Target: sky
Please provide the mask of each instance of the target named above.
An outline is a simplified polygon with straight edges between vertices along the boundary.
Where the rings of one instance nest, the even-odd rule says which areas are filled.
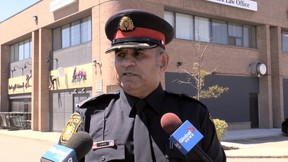
[[[0,0],[0,22],[1,22],[6,19],[28,7],[34,4],[40,0]]]

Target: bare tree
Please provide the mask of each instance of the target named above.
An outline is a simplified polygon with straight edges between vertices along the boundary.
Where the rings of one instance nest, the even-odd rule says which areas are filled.
[[[228,91],[229,89],[228,87],[224,87],[217,85],[219,84],[209,86],[207,89],[204,89],[205,85],[205,81],[206,77],[214,73],[216,69],[212,70],[213,71],[208,71],[203,68],[203,62],[206,51],[209,44],[209,43],[199,41],[194,43],[194,49],[196,56],[196,60],[193,64],[192,71],[190,72],[186,69],[179,65],[179,69],[190,76],[185,80],[176,79],[175,81],[180,84],[186,84],[190,85],[197,90],[197,94],[193,97],[199,100],[202,99],[214,98],[218,98],[221,94]]]

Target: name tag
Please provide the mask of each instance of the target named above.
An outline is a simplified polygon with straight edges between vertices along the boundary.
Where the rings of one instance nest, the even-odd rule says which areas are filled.
[[[93,148],[93,150],[98,149],[110,147],[114,147],[115,145],[115,144],[114,140],[104,140],[106,141],[93,142],[92,150]]]

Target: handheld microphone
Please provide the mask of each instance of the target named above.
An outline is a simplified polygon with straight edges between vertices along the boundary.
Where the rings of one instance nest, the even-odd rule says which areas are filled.
[[[42,157],[41,156],[40,162],[77,162],[81,159],[91,150],[93,143],[92,137],[86,132],[82,131],[79,131],[72,135],[70,139],[66,143],[61,145],[57,144],[53,145],[47,152],[46,151]]]
[[[183,124],[181,120],[176,114],[172,113],[165,113],[161,118],[161,127],[163,128],[166,133],[170,134],[170,138],[169,139],[174,145],[174,146],[178,148],[180,152],[184,155],[186,155],[192,150],[197,156],[199,158],[205,162],[213,162],[209,156],[199,147],[196,145],[203,137],[203,136],[187,119]]]

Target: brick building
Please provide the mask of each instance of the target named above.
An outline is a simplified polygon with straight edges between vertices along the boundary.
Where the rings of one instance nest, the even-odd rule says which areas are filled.
[[[267,128],[280,127],[283,120],[288,117],[288,4],[286,0],[271,1],[265,0],[166,0],[61,0],[40,0],[39,2],[29,7],[0,23],[0,58],[1,81],[0,112],[31,112],[31,129],[45,131],[61,131],[74,109],[74,105],[90,96],[113,91],[118,88],[115,77],[113,55],[105,54],[105,50],[111,45],[105,35],[104,28],[106,21],[110,15],[119,10],[130,8],[139,8],[144,9],[166,19],[175,28],[175,38],[165,49],[170,55],[170,63],[167,71],[163,77],[162,83],[166,90],[191,95],[195,94],[195,89],[187,84],[179,84],[175,80],[186,80],[189,75],[180,69],[184,69],[190,72],[198,54],[195,48],[199,45],[207,47],[203,62],[203,69],[214,72],[205,79],[206,86],[217,84],[229,88],[228,92],[216,99],[207,99],[203,101],[208,107],[213,117],[226,120],[229,124],[231,129],[254,128]]]

